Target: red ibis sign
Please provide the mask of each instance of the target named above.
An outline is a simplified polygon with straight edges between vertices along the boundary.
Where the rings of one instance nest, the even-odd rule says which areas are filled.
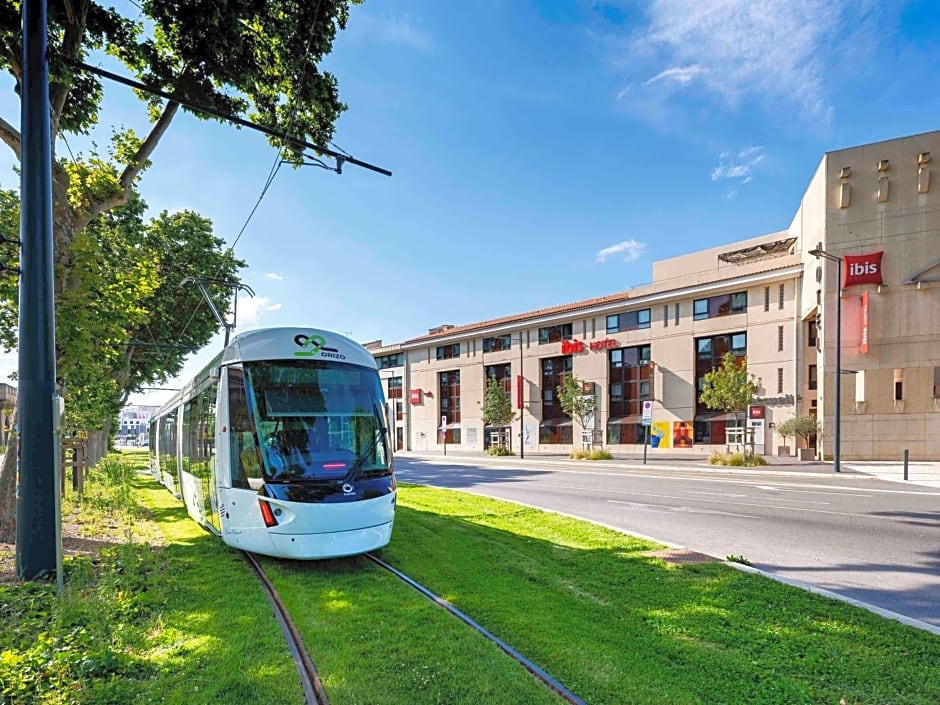
[[[874,284],[879,285],[883,283],[882,274],[882,263],[883,251],[861,255],[843,255],[843,288],[863,284]]]
[[[422,389],[411,389],[409,393],[409,402],[413,405],[418,405],[422,403]]]
[[[588,349],[592,351],[607,350],[618,348],[617,342],[612,339],[602,339],[604,340],[592,341],[586,345],[584,341],[576,340],[566,340],[562,341],[561,354],[574,354],[586,352]]]

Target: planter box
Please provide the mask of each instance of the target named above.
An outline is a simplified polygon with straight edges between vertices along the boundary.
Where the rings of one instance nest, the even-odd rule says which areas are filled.
[[[777,451],[777,456],[782,457],[788,457],[791,455],[789,446],[778,446]]]
[[[809,448],[800,448],[799,451],[799,457],[801,461],[810,461],[815,460],[815,449]]]

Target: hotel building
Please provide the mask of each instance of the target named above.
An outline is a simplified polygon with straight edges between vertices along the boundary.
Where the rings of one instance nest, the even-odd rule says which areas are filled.
[[[940,460],[940,183],[931,183],[932,153],[940,159],[940,131],[831,152],[823,157],[787,230],[652,263],[652,282],[618,293],[465,325],[440,325],[421,336],[393,345],[367,344],[377,359],[386,390],[398,449],[441,451],[446,446],[483,451],[500,431],[484,426],[481,408],[488,378],[499,381],[522,412],[507,433],[517,454],[521,435],[525,454],[566,452],[588,437],[615,452],[635,449],[646,440],[642,423],[644,405],[652,410],[650,453],[706,453],[735,441],[736,428],[749,427],[760,453],[832,457],[836,406],[835,368],[841,362],[841,458],[846,459],[900,459],[907,449],[912,460]],[[762,382],[747,419],[709,409],[699,401],[705,375],[728,353],[746,357],[748,370]],[[596,396],[597,409],[590,429],[583,429],[562,412],[555,389],[571,374],[584,383],[584,393]],[[781,438],[775,427],[796,414],[817,415],[822,430],[806,449],[801,439]],[[837,355],[836,319],[841,317],[841,345]]]

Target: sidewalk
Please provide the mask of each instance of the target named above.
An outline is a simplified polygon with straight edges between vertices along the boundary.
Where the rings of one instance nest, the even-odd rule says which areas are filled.
[[[647,464],[643,463],[642,453],[617,453],[612,460],[600,461],[571,460],[566,453],[535,453],[528,450],[523,460],[518,456],[487,456],[481,451],[454,450],[449,448],[446,455],[439,451],[397,451],[396,455],[406,458],[442,460],[447,459],[485,463],[500,463],[510,461],[521,463],[563,465],[597,468],[607,467],[636,469],[641,468],[653,469],[664,468],[690,471],[797,476],[801,475],[834,476],[833,463],[820,461],[801,461],[795,457],[766,456],[768,466],[748,467],[708,465],[708,456],[670,455],[648,453]],[[903,462],[899,461],[842,461],[840,475],[866,476],[902,484],[940,488],[940,462],[912,461],[908,463],[908,473],[905,481]]]

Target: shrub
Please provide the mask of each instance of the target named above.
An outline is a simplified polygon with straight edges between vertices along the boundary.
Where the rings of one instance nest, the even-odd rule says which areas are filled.
[[[569,454],[569,458],[581,460],[608,460],[613,458],[612,454],[608,451],[603,449],[584,450],[580,449],[576,449]]]
[[[492,456],[514,456],[515,454],[510,450],[504,446],[494,445],[485,450],[485,455]]]
[[[759,466],[765,466],[769,464],[761,455],[751,454],[745,454],[740,452],[731,454],[725,454],[718,451],[714,451],[707,461],[711,465],[733,466],[738,467],[744,466],[748,467]]]

